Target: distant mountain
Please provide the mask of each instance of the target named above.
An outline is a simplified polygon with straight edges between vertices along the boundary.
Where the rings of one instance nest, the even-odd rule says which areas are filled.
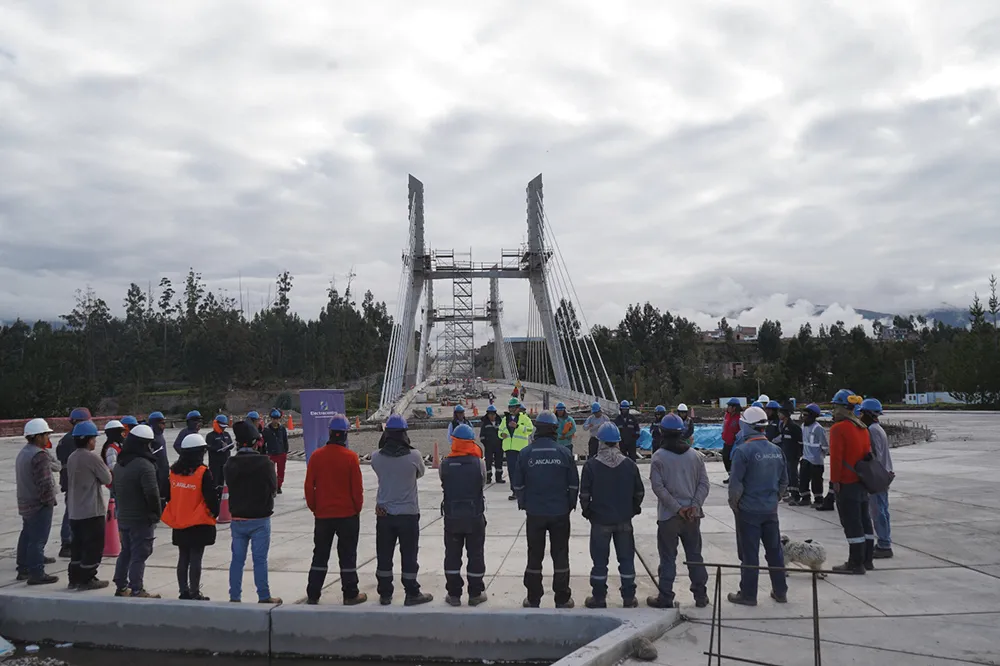
[[[929,310],[900,313],[904,317],[922,315],[929,320],[938,321],[946,325],[961,328],[969,326],[968,309],[949,306]],[[890,320],[895,316],[893,314],[855,308],[855,311],[862,315],[866,320]]]

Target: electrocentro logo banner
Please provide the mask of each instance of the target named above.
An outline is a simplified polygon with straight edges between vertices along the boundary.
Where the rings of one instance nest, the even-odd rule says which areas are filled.
[[[312,452],[327,442],[329,422],[334,415],[345,413],[345,398],[343,390],[331,389],[310,389],[300,391],[300,398],[303,426],[303,438],[307,461],[311,456]]]

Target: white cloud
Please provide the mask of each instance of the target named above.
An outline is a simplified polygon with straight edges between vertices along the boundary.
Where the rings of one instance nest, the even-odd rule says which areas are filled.
[[[793,0],[695,3],[501,0],[355,3],[251,1],[144,3],[54,0],[0,6],[0,316],[52,317],[71,308],[73,289],[89,283],[116,308],[130,280],[143,285],[166,274],[178,281],[191,265],[214,287],[235,292],[238,274],[259,301],[278,272],[288,269],[296,276],[293,305],[307,317],[319,311],[331,276],[341,285],[353,265],[356,285],[395,305],[399,252],[406,240],[406,173],[412,172],[426,183],[427,240],[433,248],[471,248],[477,260],[489,261],[524,238],[524,186],[537,172],[544,172],[547,210],[591,323],[616,324],[627,303],[649,301],[706,325],[724,314],[743,312],[739,321],[779,317],[786,331],[811,318],[811,303],[844,304],[839,318],[855,322],[852,306],[893,312],[967,301],[999,267],[997,221],[1000,206],[1000,6],[989,0],[972,0],[947,7],[936,1]],[[525,326],[524,289],[505,286],[509,331]]]

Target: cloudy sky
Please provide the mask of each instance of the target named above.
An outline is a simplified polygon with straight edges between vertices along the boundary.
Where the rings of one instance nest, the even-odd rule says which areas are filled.
[[[838,304],[826,318],[852,320],[854,307],[893,311],[966,304],[1000,266],[1000,8],[996,0],[784,0],[676,2],[583,0],[263,1],[2,0],[0,4],[0,319],[54,317],[71,308],[74,290],[89,284],[117,310],[129,282],[156,284],[164,274],[177,281],[193,266],[213,289],[237,293],[238,276],[259,302],[280,270],[294,273],[293,306],[306,317],[319,311],[331,278],[342,287],[353,266],[356,289],[370,289],[394,311],[401,249],[406,243],[406,181],[410,172],[425,182],[429,245],[472,250],[475,260],[490,261],[525,238],[524,186],[543,172],[547,213],[591,323],[615,324],[628,303],[648,300],[707,325],[719,314],[748,309],[741,322],[779,316],[788,330],[811,317],[811,304]],[[523,288],[505,287],[508,330],[523,328],[527,315]]]

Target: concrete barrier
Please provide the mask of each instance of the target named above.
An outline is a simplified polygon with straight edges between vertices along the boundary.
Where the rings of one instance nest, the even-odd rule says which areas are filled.
[[[30,642],[49,641],[146,650],[217,652],[227,654],[251,654],[268,655],[270,650],[270,607],[253,604],[220,606],[215,604],[165,600],[134,600],[107,598],[42,597],[34,595],[6,593],[0,596],[0,634],[11,639]]]

